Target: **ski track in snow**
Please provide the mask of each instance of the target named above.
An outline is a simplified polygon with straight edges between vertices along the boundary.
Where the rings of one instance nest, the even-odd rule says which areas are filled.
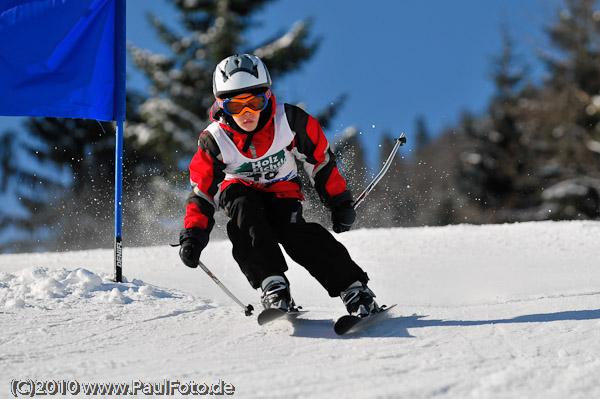
[[[235,386],[235,398],[600,398],[600,232],[599,222],[581,221],[573,222],[541,222],[480,226],[465,225],[436,227],[359,230],[336,236],[368,273],[379,303],[398,304],[388,319],[361,332],[339,338],[332,330],[333,320],[345,313],[340,298],[330,298],[306,271],[289,260],[293,297],[308,311],[293,324],[282,320],[260,328],[253,317],[248,317],[199,269],[187,269],[179,260],[177,250],[169,247],[124,248],[124,275],[129,281],[120,285],[112,282],[112,250],[0,255],[0,398],[9,398],[12,379],[75,380],[82,382],[161,382],[165,379],[211,384],[223,380]],[[259,309],[259,293],[250,288],[231,257],[231,245],[225,241],[210,242],[201,259],[240,300]]]

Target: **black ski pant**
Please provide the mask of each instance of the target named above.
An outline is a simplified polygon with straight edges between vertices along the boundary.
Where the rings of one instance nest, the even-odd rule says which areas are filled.
[[[335,297],[355,281],[368,282],[368,276],[351,258],[347,250],[327,229],[316,223],[308,223],[303,219],[301,201],[293,198],[280,198],[274,193],[260,191],[241,184],[232,184],[223,191],[220,202],[230,219],[227,225],[228,235],[233,245],[233,256],[253,288],[259,288],[262,281],[267,277],[274,275],[284,275],[288,268],[279,244],[283,247],[292,260],[304,267],[327,291],[330,296]]]

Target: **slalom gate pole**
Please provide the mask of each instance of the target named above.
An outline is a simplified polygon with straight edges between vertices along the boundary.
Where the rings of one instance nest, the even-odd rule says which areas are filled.
[[[351,205],[355,210],[361,202],[362,203],[366,197],[383,177],[385,175],[389,168],[400,146],[406,143],[405,133],[403,131],[400,136],[401,137],[395,138],[395,144],[391,152],[379,173],[377,174],[371,182],[359,196],[355,202]]]
[[[123,196],[122,194],[123,168],[123,125],[126,115],[126,4],[126,0],[115,0],[115,82],[114,105],[114,119],[116,123],[115,160],[115,208],[114,261],[114,280],[119,283],[122,282],[122,209]]]
[[[118,283],[122,283],[122,200],[123,160],[123,121],[118,121],[116,131],[115,165],[115,222],[114,245],[114,281]]]
[[[230,298],[244,309],[246,316],[251,316],[254,309],[252,305],[250,304],[246,306],[226,288],[212,272],[199,260],[198,266],[208,274],[211,278]]]

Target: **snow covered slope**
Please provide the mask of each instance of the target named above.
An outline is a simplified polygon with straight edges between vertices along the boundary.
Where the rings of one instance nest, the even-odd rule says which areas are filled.
[[[142,398],[151,389],[171,389],[175,397],[192,386],[192,393],[226,392],[242,398],[600,398],[600,222],[582,222],[546,222],[506,225],[367,230],[354,231],[337,236],[371,277],[370,285],[381,303],[399,303],[388,320],[364,332],[340,338],[332,332],[333,320],[344,313],[340,298],[330,298],[304,269],[290,261],[289,277],[296,302],[310,311],[293,325],[283,321],[259,328],[254,317],[248,317],[200,270],[187,269],[179,260],[176,248],[124,248],[124,284],[112,283],[112,250],[0,256],[0,398],[12,397],[11,390],[28,391],[28,379],[46,382],[46,390],[79,389],[78,397],[87,397],[88,383],[125,383]],[[229,242],[211,242],[201,257],[214,274],[244,302],[259,307],[259,293],[250,288],[231,257]]]

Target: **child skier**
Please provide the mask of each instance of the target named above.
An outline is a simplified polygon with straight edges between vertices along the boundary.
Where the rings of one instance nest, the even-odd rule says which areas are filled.
[[[218,64],[213,74],[213,92],[216,100],[210,111],[211,124],[200,134],[197,151],[189,166],[192,192],[188,197],[183,229],[180,234],[180,257],[187,266],[197,268],[201,252],[206,246],[214,223],[213,214],[221,206],[230,219],[227,225],[227,233],[233,245],[233,256],[252,287],[262,289],[261,301],[265,308],[276,307],[287,311],[295,307],[285,273],[288,269],[279,243],[293,260],[307,269],[332,297],[340,295],[349,314],[363,316],[379,310],[372,291],[366,286],[369,277],[351,258],[345,247],[335,239],[331,233],[319,224],[306,222],[302,215],[302,193],[295,158],[301,161],[322,201],[331,212],[333,230],[338,233],[350,230],[356,218],[351,194],[337,168],[334,155],[317,120],[293,104],[277,104],[271,89],[271,79],[265,64],[255,55],[243,54],[229,56]]]

